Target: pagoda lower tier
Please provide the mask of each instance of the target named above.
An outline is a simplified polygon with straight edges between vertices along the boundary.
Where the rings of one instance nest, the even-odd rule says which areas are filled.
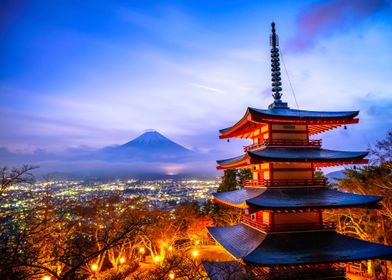
[[[377,203],[384,197],[380,196],[362,195],[343,192],[326,187],[319,186],[319,187],[273,188],[244,188],[234,191],[213,193],[214,201],[219,203],[238,208],[246,209],[248,208],[253,212],[260,210],[273,210],[320,209],[343,208],[351,207],[378,208]]]
[[[313,167],[322,167],[346,164],[361,164],[369,162],[364,157],[368,154],[367,152],[339,151],[316,148],[280,147],[272,147],[268,146],[263,149],[252,151],[247,151],[244,155],[228,159],[217,161],[218,164],[217,169],[223,169],[242,168],[252,164],[259,164],[271,162],[277,163],[281,162],[290,163],[288,162],[303,163],[313,163]]]
[[[365,241],[339,234],[332,230],[327,230],[300,232],[291,232],[269,233],[258,230],[244,224],[233,225],[235,226],[213,227],[209,227],[208,230],[212,237],[228,252],[235,258],[243,261],[247,264],[262,266],[276,266],[299,265],[325,263],[342,263],[368,259],[392,259],[392,247]]]

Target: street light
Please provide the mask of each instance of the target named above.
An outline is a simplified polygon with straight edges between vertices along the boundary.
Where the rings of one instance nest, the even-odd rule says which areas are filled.
[[[96,272],[98,269],[98,265],[96,264],[92,264],[91,266],[91,270],[94,272]]]
[[[125,262],[125,258],[123,257],[121,257],[119,261],[121,263],[119,264],[124,264]]]
[[[194,250],[193,252],[192,250],[192,256],[196,258],[197,256],[198,258],[199,252],[198,250]]]
[[[154,262],[157,263],[159,262],[161,258],[160,259],[160,255],[159,257],[158,255],[154,257]]]
[[[171,279],[175,279],[175,275],[174,272],[170,272],[169,275],[170,280]]]
[[[51,280],[51,277],[46,275],[44,276],[43,276],[42,280]]]
[[[140,247],[142,248],[139,248],[139,258],[140,262],[144,261],[145,248],[144,247]]]

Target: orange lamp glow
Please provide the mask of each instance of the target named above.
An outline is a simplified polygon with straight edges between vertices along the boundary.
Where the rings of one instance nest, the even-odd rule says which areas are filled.
[[[198,258],[199,252],[200,251],[195,250],[193,251],[192,252],[192,256],[196,258],[197,256]]]
[[[98,265],[96,264],[92,264],[91,266],[91,270],[94,271],[94,272],[98,270]]]

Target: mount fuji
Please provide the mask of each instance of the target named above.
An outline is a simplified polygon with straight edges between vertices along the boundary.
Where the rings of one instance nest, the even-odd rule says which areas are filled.
[[[156,176],[177,174],[193,176],[215,175],[215,161],[212,155],[196,151],[189,150],[181,145],[176,143],[155,130],[148,130],[134,139],[124,144],[107,146],[100,149],[94,149],[82,147],[78,148],[67,149],[68,154],[54,154],[39,150],[31,154],[23,154],[13,153],[4,148],[0,148],[0,156],[2,159],[2,164],[13,166],[23,164],[38,165],[40,167],[37,173],[45,174],[64,173],[70,174],[82,177],[97,176],[105,177],[136,176]]]
[[[151,162],[155,161],[164,162],[168,161],[173,162],[184,161],[189,160],[196,155],[196,153],[176,143],[154,130],[147,130],[146,132],[134,139],[122,145],[105,147],[93,153],[92,158],[110,161],[138,161]]]

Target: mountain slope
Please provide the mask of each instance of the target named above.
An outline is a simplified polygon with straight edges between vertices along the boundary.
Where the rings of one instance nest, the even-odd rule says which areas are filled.
[[[142,161],[146,162],[157,161],[164,162],[168,161],[173,162],[183,161],[195,154],[192,151],[172,141],[158,132],[149,130],[138,137],[122,145],[116,146],[106,147],[96,152],[94,158],[97,158],[110,161],[114,161],[118,160],[123,161]]]

